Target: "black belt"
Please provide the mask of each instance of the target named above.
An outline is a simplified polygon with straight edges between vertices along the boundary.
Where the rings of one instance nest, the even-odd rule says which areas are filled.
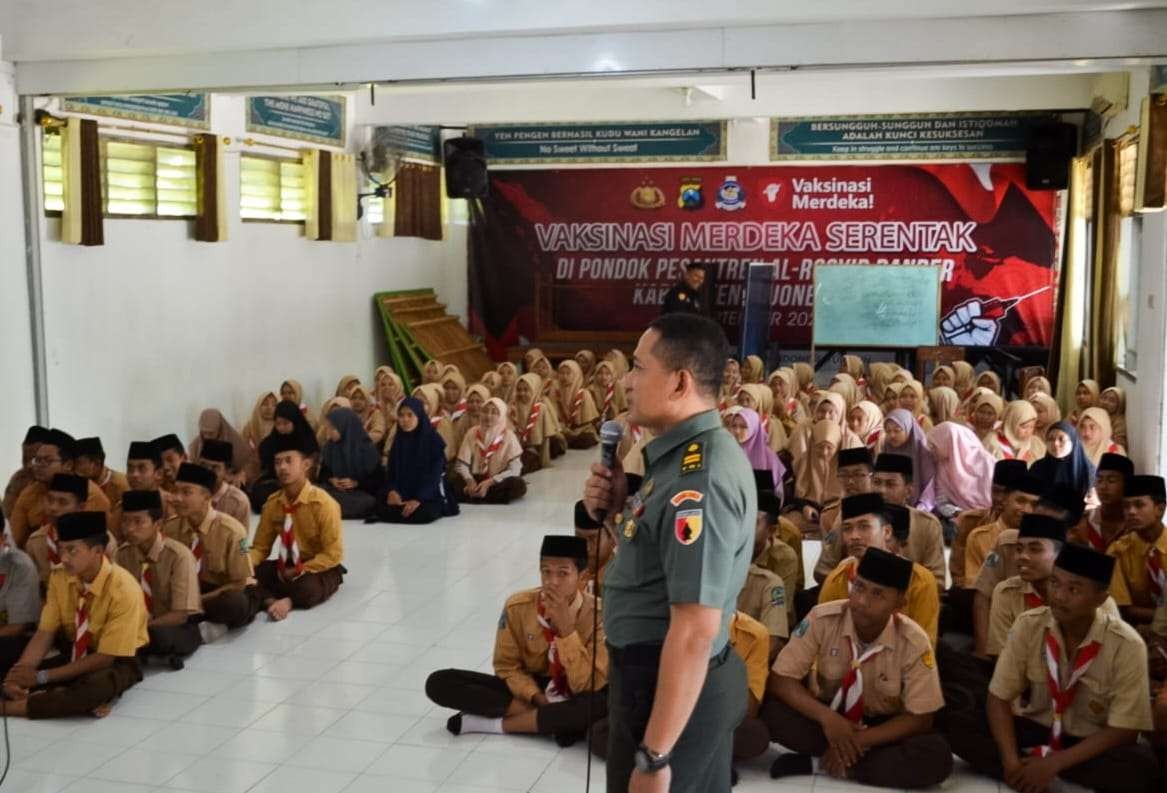
[[[658,667],[663,649],[663,643],[636,643],[621,648],[608,645],[608,652],[611,663],[621,667],[631,666],[642,667]],[[719,666],[727,659],[732,648],[727,641],[724,649],[709,659],[710,669]]]

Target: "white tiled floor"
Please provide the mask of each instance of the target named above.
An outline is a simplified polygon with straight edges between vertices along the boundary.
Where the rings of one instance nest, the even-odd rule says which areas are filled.
[[[496,791],[572,792],[583,789],[586,754],[582,745],[562,750],[546,739],[503,736],[450,736],[443,727],[448,713],[432,706],[423,694],[424,678],[434,669],[451,665],[488,671],[498,613],[508,593],[537,584],[537,548],[542,534],[572,531],[572,506],[593,453],[573,452],[552,469],[531,476],[529,495],[513,507],[464,507],[461,516],[416,528],[346,523],[346,583],[329,603],[276,624],[260,616],[252,626],[200,649],[179,673],[152,666],[144,681],[124,696],[109,718],[9,723],[13,762],[4,790],[16,793],[144,793],[179,790],[215,793],[489,793]],[[826,779],[772,782],[766,772],[776,751],[742,768],[738,792],[862,789]],[[957,773],[943,789],[995,793],[997,783]],[[603,790],[603,765],[592,765],[593,791]]]

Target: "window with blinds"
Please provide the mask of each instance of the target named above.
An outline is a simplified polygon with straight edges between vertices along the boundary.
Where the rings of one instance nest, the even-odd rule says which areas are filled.
[[[306,218],[308,210],[306,196],[304,165],[301,161],[249,155],[242,155],[240,159],[241,167],[241,218],[257,220],[303,222]]]
[[[44,212],[62,212],[64,207],[63,194],[62,142],[59,132],[44,130],[42,137],[42,171]]]

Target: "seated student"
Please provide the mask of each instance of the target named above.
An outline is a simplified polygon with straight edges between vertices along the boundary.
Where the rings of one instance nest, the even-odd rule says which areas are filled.
[[[465,393],[465,407],[460,418],[454,424],[454,439],[459,449],[467,434],[478,427],[482,418],[482,408],[492,397],[491,390],[481,383],[477,383],[468,387]]]
[[[381,415],[385,430],[385,435],[381,443],[383,451],[387,452],[391,444],[396,427],[396,420],[397,408],[404,396],[404,385],[399,375],[386,365],[377,368],[374,379],[375,383],[374,403]]]
[[[1110,453],[1126,455],[1126,449],[1113,440],[1109,414],[1101,407],[1093,407],[1085,410],[1080,417],[1077,427],[1083,449],[1087,457],[1094,466],[1098,465],[1103,454]]]
[[[240,433],[250,448],[257,452],[260,444],[274,428],[275,413],[279,398],[274,391],[266,391],[258,397],[248,420],[243,426]]]
[[[940,783],[952,773],[952,754],[944,737],[932,729],[932,716],[945,705],[928,634],[900,611],[906,611],[905,595],[915,576],[913,563],[874,547],[862,555],[849,595],[841,601],[820,604],[801,622],[774,663],[767,686],[770,698],[761,713],[773,739],[796,753],[780,755],[771,768],[772,778],[820,773],[881,787],[920,788]],[[802,682],[813,673],[817,684],[812,692]]]
[[[820,605],[838,600],[846,600],[854,582],[861,559],[870,547],[891,552],[893,544],[900,546],[906,544],[909,530],[905,526],[901,542],[893,534],[894,526],[888,518],[884,501],[878,494],[869,493],[844,498],[842,505],[842,539],[848,555],[827,577],[822,584],[818,601]],[[915,621],[926,633],[934,647],[938,629],[939,597],[934,578],[929,570],[912,561],[912,574],[903,609],[904,613]]]
[[[61,566],[57,523],[63,515],[80,511],[85,500],[89,480],[73,474],[58,473],[53,478],[43,500],[44,506],[43,523],[29,536],[24,549],[35,564],[41,586],[46,587],[51,571]]]
[[[972,593],[971,612],[972,621],[973,655],[983,660],[988,657],[986,650],[990,631],[991,605],[994,590],[1002,582],[1018,574],[1019,529],[1004,529],[999,533],[994,547],[988,554],[971,588],[963,590]],[[985,672],[985,687],[992,668]],[[1022,517],[1023,524],[1028,515]]]
[[[741,364],[735,358],[727,358],[723,372],[722,385],[719,394],[719,411],[723,412],[736,404],[736,397],[741,388],[742,382]]]
[[[385,471],[385,481],[376,498],[375,516],[380,521],[392,523],[428,524],[447,514],[456,514],[456,504],[452,512],[446,488],[445,475],[446,463],[445,442],[431,423],[421,400],[409,396],[399,404],[396,421],[397,433],[389,454]]]
[[[1110,387],[1103,390],[1100,397],[1100,405],[1107,413],[1111,421],[1112,437],[1114,443],[1124,447],[1128,445],[1128,433],[1125,415],[1126,403],[1126,398],[1124,389],[1120,387]]]
[[[1048,791],[1055,777],[1097,791],[1129,793],[1159,791],[1159,767],[1150,747],[1138,743],[1138,732],[1151,729],[1152,721],[1145,645],[1135,629],[1103,609],[1115,560],[1089,548],[1068,543],[1062,547],[1047,585],[1049,604],[1019,614],[1003,646],[992,677],[986,711],[963,711],[948,715],[948,736],[954,752],[980,773],[999,779],[1018,791]]]
[[[1164,529],[1163,520],[1167,499],[1163,477],[1141,475],[1130,477],[1126,482],[1124,493],[1124,508],[1128,533],[1111,544],[1106,553],[1116,558],[1114,575],[1110,585],[1110,592],[1119,606],[1124,619],[1135,625],[1151,623],[1156,606],[1164,602],[1167,582],[1167,533]]]
[[[162,476],[163,478],[161,456],[153,441],[132,441],[127,452],[127,462],[126,469],[127,481],[131,490],[146,490],[159,492],[167,516],[174,515],[173,497],[171,493],[161,490]],[[115,535],[121,531],[121,508],[119,503],[111,513],[111,526]]]
[[[185,464],[180,468],[174,502],[176,515],[165,520],[161,528],[162,534],[189,548],[195,560],[202,611],[207,622],[225,625],[230,630],[250,623],[261,606],[255,589],[246,531],[237,520],[212,508],[212,493],[216,481],[213,473],[201,467]]]
[[[422,367],[422,384],[439,383],[444,364],[439,360],[435,359],[431,359]]]
[[[768,530],[768,536],[761,551],[753,556],[753,563],[768,570],[781,578],[785,586],[788,615],[793,616],[795,609],[794,598],[803,594],[805,586],[805,577],[803,561],[802,537],[796,526],[780,516],[782,501],[769,485],[771,472],[754,470],[757,499],[758,520],[764,519]]]
[[[4,518],[0,513],[0,677],[6,674],[20,657],[34,631],[41,612],[40,585],[35,564],[26,553],[13,546],[6,531]]]
[[[95,483],[106,497],[112,507],[119,503],[124,492],[130,488],[125,474],[108,468],[105,463],[106,456],[99,436],[77,439],[75,446],[74,472],[78,475],[86,478]]]
[[[23,548],[31,532],[44,523],[45,513],[45,500],[53,477],[59,473],[73,474],[75,459],[75,442],[71,435],[56,429],[51,429],[43,437],[33,460],[33,472],[34,480],[23,489],[8,517],[12,537],[16,547]],[[111,504],[95,483],[87,480],[87,495],[80,509],[91,511],[100,511],[108,515]]]
[[[1076,431],[1068,422],[1057,422],[1049,427],[1046,433],[1047,454],[1032,465],[1030,471],[1034,475],[1049,483],[1071,486],[1076,490],[1080,498],[1084,500],[1094,484],[1095,471],[1093,463],[1089,459]]]
[[[279,490],[279,483],[275,475],[274,464],[275,447],[281,435],[296,435],[304,447],[310,450],[310,456],[316,456],[319,451],[314,430],[296,404],[287,400],[281,400],[276,407],[272,431],[259,443],[258,455],[260,462],[260,473],[256,482],[249,487],[249,499],[254,512],[259,513],[268,497]]]
[[[192,654],[203,641],[195,617],[202,612],[198,576],[198,563],[189,548],[180,541],[163,535],[161,531],[163,517],[161,497],[155,491],[129,491],[123,499],[122,516],[122,531],[125,541],[118,547],[115,558],[116,563],[131,573],[140,585],[147,614],[148,645],[138,651],[140,660],[145,662],[148,656],[165,657],[173,670],[183,669],[184,658]]]
[[[746,717],[733,733],[733,760],[739,761],[761,756],[770,748],[770,729],[760,717],[761,704],[765,695],[770,666],[774,656],[770,653],[772,637],[766,626],[746,613],[739,610],[732,617],[729,626],[729,644],[741,659],[746,669],[747,690]],[[736,781],[736,771],[732,771],[732,780]]]
[[[749,566],[744,585],[738,596],[736,604],[737,610],[748,615],[762,624],[768,633],[769,659],[775,657],[789,635],[788,600],[786,585],[782,577],[754,561]],[[751,559],[756,560],[764,555],[772,543],[770,514],[761,504],[763,496],[770,500],[775,499],[771,491],[759,495],[759,512],[755,527],[754,543]]]
[[[506,504],[525,495],[527,487],[521,475],[521,445],[515,433],[508,427],[506,405],[500,399],[492,398],[483,406],[480,425],[467,433],[455,460],[451,486],[458,501],[494,504]]]
[[[1000,514],[994,522],[983,525],[972,531],[967,538],[965,550],[965,568],[964,577],[966,581],[975,581],[982,564],[995,543],[1000,532],[1005,529],[1018,529],[1023,515],[1033,511],[1041,497],[1045,484],[1041,479],[1031,475],[1023,475],[1013,482],[1009,491],[1003,500]]]
[[[558,436],[559,431],[554,411],[547,402],[538,396],[542,390],[542,379],[537,375],[529,373],[519,377],[514,387],[514,395],[510,404],[509,413],[522,447],[522,473],[526,475],[549,465],[553,454],[552,446],[557,445],[565,450],[567,442]]]
[[[421,400],[425,407],[425,411],[431,424],[446,444],[446,457],[448,463],[452,461],[457,451],[457,447],[454,443],[455,439],[455,431],[454,426],[442,408],[443,391],[441,386],[435,383],[420,385],[412,391],[412,396]]]
[[[168,492],[173,492],[175,488],[176,477],[179,467],[188,460],[186,450],[181,441],[176,434],[171,433],[156,438],[151,441],[157,449],[162,461],[162,476],[161,489]]]
[[[518,367],[514,364],[509,362],[503,362],[496,367],[496,371],[499,376],[499,381],[497,389],[493,390],[492,395],[500,398],[509,403],[513,400],[515,386],[519,377]]]
[[[211,506],[217,511],[231,516],[244,528],[246,535],[250,536],[250,503],[245,493],[230,482],[231,468],[233,457],[232,444],[226,441],[206,440],[202,445],[201,454],[196,460],[197,464],[210,471],[215,475],[215,486],[212,492]]]
[[[576,502],[574,509],[574,535],[587,543],[588,557],[588,567],[581,575],[581,588],[585,593],[593,596],[602,591],[607,566],[613,556],[615,549],[615,543],[610,533],[604,529],[603,525],[590,517],[582,500]]]
[[[561,424],[561,432],[565,437],[569,448],[578,449],[587,449],[593,447],[599,443],[598,428],[600,417],[591,393],[584,387],[582,374],[578,365],[574,360],[566,360],[560,364],[558,371],[558,394],[557,411]]]
[[[1132,461],[1125,456],[1106,452],[1101,458],[1095,472],[1094,491],[1099,504],[1085,511],[1080,521],[1069,530],[1070,541],[1088,545],[1101,552],[1105,552],[1117,540],[1128,532],[1123,501],[1125,481],[1135,473]]]
[[[319,472],[320,487],[340,505],[343,519],[364,519],[375,508],[375,495],[383,475],[380,464],[380,454],[365,431],[359,417],[349,408],[340,407],[333,410],[321,420],[328,438],[321,450],[321,464]]]
[[[40,444],[48,434],[49,430],[38,425],[32,425],[27,431],[21,446],[21,468],[12,474],[5,488],[0,513],[5,516],[11,515],[18,497],[25,487],[34,481],[33,462]]]
[[[545,355],[540,354],[534,361],[529,371],[539,376],[542,380],[543,387],[540,397],[548,403],[556,413],[556,420],[558,425],[562,426],[568,420],[560,413],[560,385],[556,370],[552,368],[550,361]]]
[[[836,477],[843,497],[871,492],[874,466],[872,452],[864,446],[840,450],[837,455]],[[828,545],[838,547],[838,529],[840,506],[836,501],[830,506],[823,509],[820,515],[820,526],[823,533],[823,553],[828,554]],[[814,574],[815,579],[820,582],[831,571],[842,557],[837,555],[829,564],[824,563],[821,555],[819,562],[816,566]]]
[[[599,412],[601,421],[612,420],[627,410],[627,401],[623,385],[617,378],[613,364],[605,359],[594,366],[594,381],[591,381],[590,388],[594,402]]]
[[[358,384],[351,389],[349,399],[353,412],[361,419],[362,425],[370,440],[377,448],[381,448],[386,435],[387,427],[384,416],[372,399],[364,386]]]
[[[457,366],[447,365],[443,369],[438,383],[441,387],[442,391],[441,410],[449,419],[452,423],[456,424],[466,412],[467,406],[465,400],[466,380]]]
[[[298,381],[289,378],[281,384],[279,392],[280,399],[290,401],[297,405],[308,424],[313,427],[317,424],[318,418],[311,407],[304,398],[304,389]]]
[[[842,434],[836,421],[822,418],[809,427],[810,433],[809,442],[803,447],[792,449],[795,474],[794,503],[787,506],[787,511],[804,536],[814,536],[819,529],[820,513],[835,504],[842,495],[841,485],[837,478],[837,457],[842,439]]]
[[[949,561],[949,571],[953,590],[972,586],[972,581],[965,581],[965,551],[968,535],[977,528],[997,520],[1004,498],[1012,488],[1014,482],[1026,472],[1028,466],[1021,460],[1002,460],[995,463],[992,478],[990,506],[961,511],[954,519],[956,532],[952,542]]]
[[[730,433],[742,448],[755,471],[766,471],[770,473],[769,489],[777,494],[782,495],[786,469],[776,453],[768,444],[761,415],[753,409],[738,405],[731,408],[722,416]]]
[[[952,520],[955,515],[964,510],[989,507],[991,503],[991,487],[994,461],[971,428],[951,421],[937,425],[928,435],[928,445],[935,465],[933,513],[944,520]]]
[[[83,511],[62,516],[58,526],[62,567],[51,574],[46,601],[35,633],[15,665],[5,675],[3,689],[6,715],[38,719],[90,714],[106,716],[114,699],[142,679],[136,651],[148,643],[147,618],[142,591],[132,575],[106,558],[106,515],[98,511]],[[62,654],[46,662],[46,656],[55,646]]]
[[[587,562],[587,542],[574,536],[545,536],[540,551],[541,587],[518,592],[507,600],[498,624],[494,653],[494,675],[450,668],[432,673],[426,681],[426,695],[439,706],[459,711],[448,719],[447,728],[454,735],[469,733],[522,733],[554,736],[561,745],[568,745],[584,735],[592,723],[606,716],[608,656],[597,599],[580,591],[580,576]],[[593,647],[595,654],[595,675],[592,679]]]
[[[270,618],[276,621],[284,619],[293,608],[310,609],[331,597],[343,582],[343,541],[340,507],[332,497],[308,481],[308,473],[312,466],[310,451],[294,434],[279,437],[275,458],[275,467],[282,489],[270,497],[264,506],[250,552],[262,601]],[[278,540],[277,559],[267,559]]]
[[[241,487],[257,479],[259,472],[259,463],[257,453],[246,440],[227,420],[219,410],[212,408],[202,410],[198,422],[198,433],[190,443],[186,451],[186,459],[197,461],[201,458],[204,444],[210,440],[230,443],[233,456],[230,462],[231,473],[230,482]]]

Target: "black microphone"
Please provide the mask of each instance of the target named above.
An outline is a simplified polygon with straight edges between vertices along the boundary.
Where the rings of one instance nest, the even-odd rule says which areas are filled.
[[[600,429],[601,453],[601,464],[608,469],[614,468],[617,462],[617,450],[624,432],[624,426],[619,422],[611,420],[603,423]],[[595,518],[602,524],[607,517],[607,510],[598,510]]]

